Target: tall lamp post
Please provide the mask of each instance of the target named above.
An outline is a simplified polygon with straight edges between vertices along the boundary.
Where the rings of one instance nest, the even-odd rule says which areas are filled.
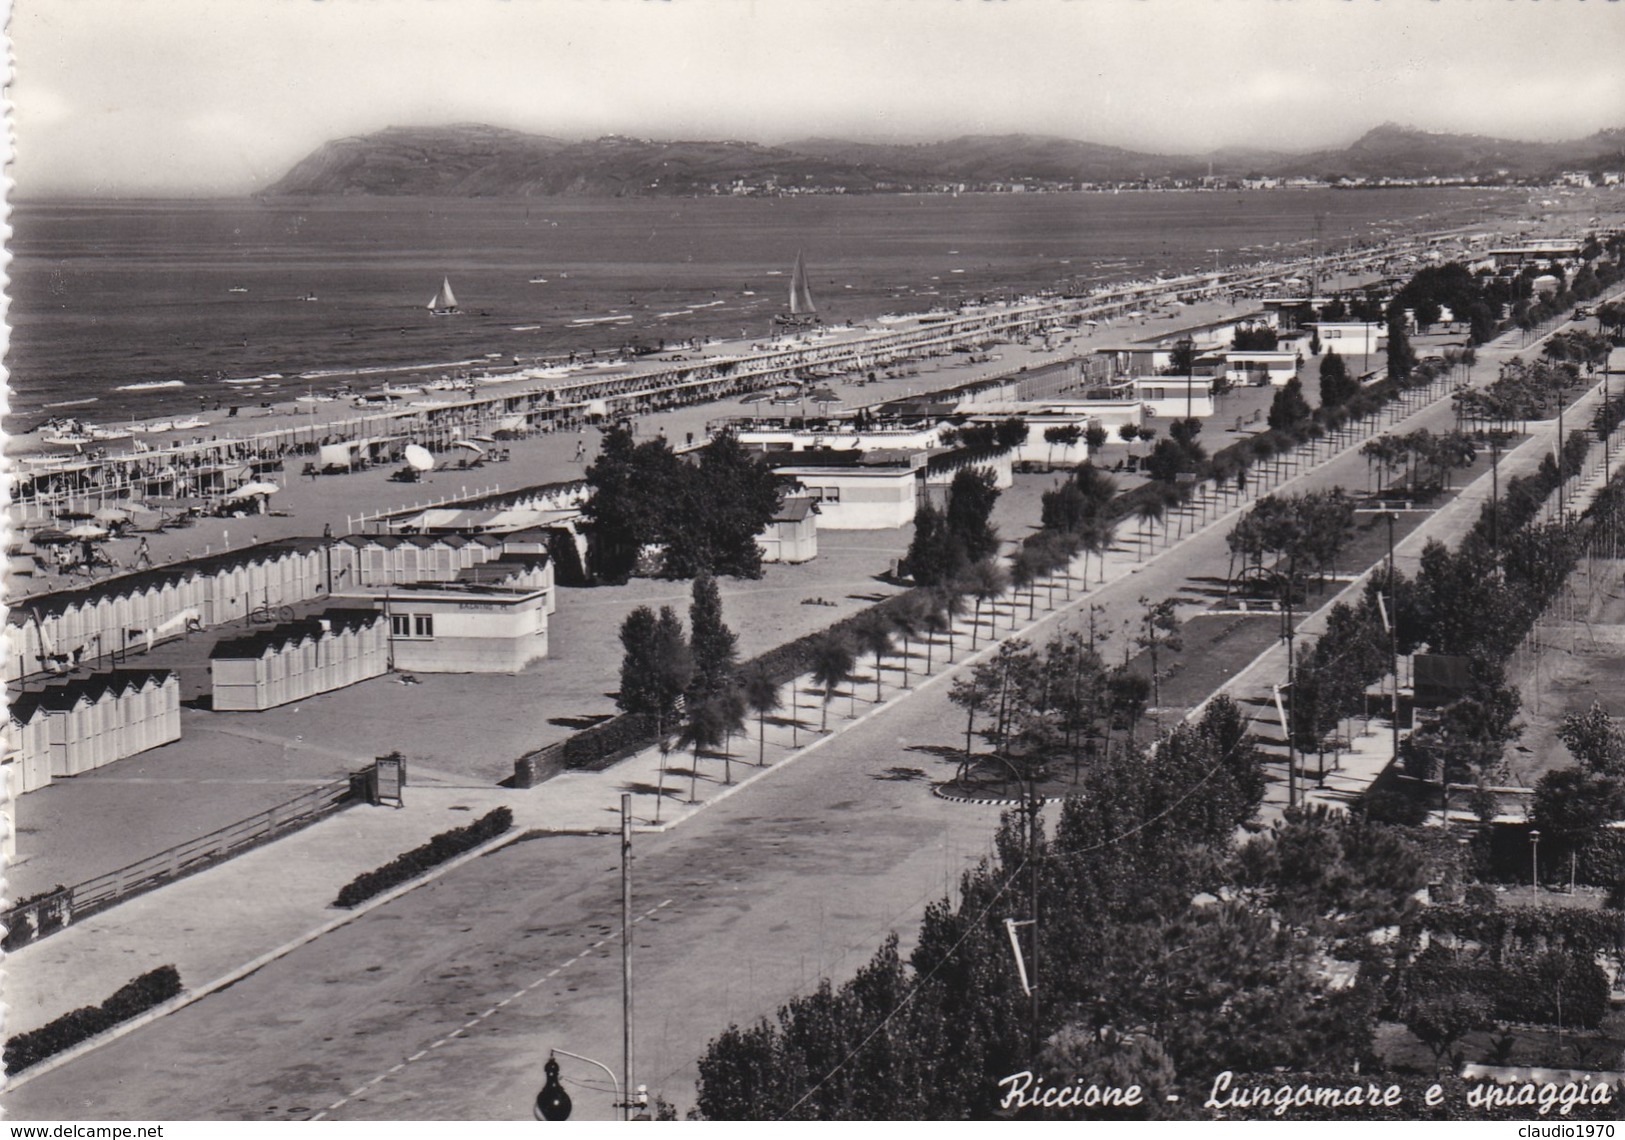
[[[1537,830],[1532,829],[1529,833],[1531,848],[1532,886],[1538,888],[1538,844],[1542,834]]]

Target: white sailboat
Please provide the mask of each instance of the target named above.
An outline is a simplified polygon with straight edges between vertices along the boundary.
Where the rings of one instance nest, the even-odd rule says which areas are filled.
[[[458,304],[449,283],[449,278],[443,278],[442,284],[438,292],[426,307],[430,310],[431,314],[436,316],[451,315],[459,312]]]
[[[775,316],[775,324],[800,327],[816,324],[820,321],[810,293],[802,252],[798,251],[790,283],[789,312]]]

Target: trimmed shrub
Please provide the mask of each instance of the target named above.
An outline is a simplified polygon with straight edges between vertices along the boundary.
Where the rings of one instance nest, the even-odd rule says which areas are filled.
[[[52,1056],[67,1050],[178,995],[182,988],[178,972],[173,965],[165,965],[136,978],[122,987],[99,1006],[86,1006],[70,1012],[39,1028],[8,1039],[4,1047],[4,1064],[7,1074],[16,1074]]]
[[[335,906],[351,908],[376,895],[426,873],[433,868],[508,831],[512,825],[512,813],[508,807],[499,807],[471,824],[436,835],[428,843],[405,853],[378,869],[361,874],[341,889],[334,902]]]

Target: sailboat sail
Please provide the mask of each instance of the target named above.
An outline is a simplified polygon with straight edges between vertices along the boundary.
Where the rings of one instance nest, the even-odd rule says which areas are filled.
[[[449,278],[443,278],[442,284],[438,292],[427,306],[432,312],[449,312],[455,310],[458,304],[449,283]]]
[[[811,316],[817,312],[813,303],[808,286],[807,277],[802,254],[798,251],[790,286],[790,314],[798,316]]]

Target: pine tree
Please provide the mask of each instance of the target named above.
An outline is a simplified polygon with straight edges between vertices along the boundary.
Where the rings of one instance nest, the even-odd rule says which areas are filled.
[[[693,581],[690,614],[690,640],[694,668],[688,694],[691,704],[713,699],[724,691],[732,681],[737,661],[737,636],[722,621],[722,604],[716,580],[708,575],[702,575]]]

